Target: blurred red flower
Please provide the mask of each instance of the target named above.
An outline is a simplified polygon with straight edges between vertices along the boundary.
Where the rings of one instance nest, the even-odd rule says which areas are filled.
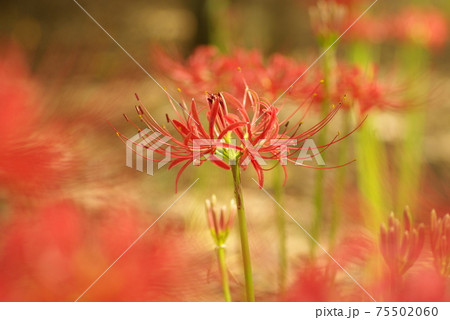
[[[195,50],[185,62],[179,58],[173,58],[161,49],[153,48],[152,55],[155,67],[170,78],[179,88],[189,96],[200,98],[205,91],[210,92],[226,91],[236,96],[242,96],[247,86],[270,99],[275,99],[284,91],[288,89],[291,85],[306,69],[306,65],[279,54],[275,54],[265,63],[261,53],[257,50],[246,50],[238,48],[229,54],[220,53],[214,46],[199,46]],[[314,81],[309,82],[305,78],[288,91],[289,96],[299,98],[312,94],[315,87]],[[321,79],[315,79],[316,84]]]
[[[377,17],[367,15],[351,28],[348,33],[348,37],[344,37],[344,39],[366,41],[377,43],[388,41],[400,41],[406,43],[414,43],[434,50],[442,48],[447,41],[448,32],[447,21],[441,11],[433,8],[414,6],[402,9],[401,11],[377,16]],[[354,21],[355,17],[349,18],[350,23]],[[389,23],[385,22],[392,21]]]
[[[424,245],[425,235],[424,226],[421,224],[416,228],[412,226],[412,219],[408,208],[405,208],[403,215],[403,224],[391,213],[388,224],[387,226],[383,224],[380,229],[380,250],[386,263],[390,270],[393,278],[401,277],[415,263],[419,256]]]
[[[337,83],[335,91],[332,95],[334,100],[337,100],[345,94],[348,98],[344,103],[344,107],[349,108],[351,106],[356,107],[361,114],[366,114],[373,109],[380,109],[399,108],[405,105],[400,96],[389,83],[387,79],[382,80],[378,79],[378,71],[375,66],[370,70],[363,71],[360,67],[350,65],[340,62],[337,67]]]
[[[415,301],[419,302],[424,301],[433,301],[437,302],[444,301],[449,301],[450,297],[447,288],[450,283],[450,279],[442,277],[428,262],[426,259],[419,259],[413,266],[408,273],[405,274],[401,281],[393,282],[389,274],[385,272],[381,274],[381,278],[377,278],[376,274],[371,276],[373,283],[371,290],[378,293],[378,301],[391,301],[406,302]]]
[[[430,238],[431,250],[433,254],[436,270],[445,277],[450,277],[450,214],[445,214],[442,218],[438,218],[436,211],[433,210],[431,213]]]
[[[84,292],[92,282],[106,270],[148,226],[139,211],[129,205],[125,204],[119,208],[115,206],[89,216],[68,200],[43,207],[34,212],[13,212],[11,220],[0,225],[0,301],[73,301]],[[214,299],[215,296],[206,294],[211,288],[206,282],[206,265],[196,249],[191,245],[182,228],[176,227],[168,228],[154,227],[142,238],[82,297],[80,301],[186,301]]]
[[[74,157],[70,147],[70,137],[64,134],[64,128],[60,128],[56,125],[41,122],[42,112],[40,88],[29,72],[23,53],[17,45],[10,44],[5,46],[0,57],[0,99],[2,103],[0,110],[0,133],[2,137],[0,144],[0,188],[7,190],[11,196],[41,194],[53,188],[70,175],[69,169],[73,169]]]
[[[395,14],[391,32],[394,37],[402,41],[417,43],[431,49],[439,49],[447,42],[447,20],[439,10],[432,8],[414,7],[410,7],[403,10],[399,13]]]
[[[204,46],[196,49],[192,55],[184,62],[180,59],[172,58],[161,49],[155,49],[154,56],[156,67],[165,74],[186,94],[199,99],[203,96],[205,91],[210,92],[225,91],[236,97],[243,96],[247,87],[251,88],[260,95],[271,101],[276,100],[285,90],[288,98],[296,103],[304,103],[314,94],[313,104],[322,104],[325,97],[321,80],[323,76],[322,72],[315,68],[308,70],[305,64],[298,62],[291,58],[278,54],[273,55],[265,65],[262,55],[256,50],[249,51],[238,49],[229,54],[221,54],[215,47]],[[348,99],[342,106],[348,108],[353,102],[357,102],[358,110],[363,114],[374,108],[398,108],[405,105],[393,86],[388,79],[379,80],[378,70],[375,66],[367,70],[339,61],[333,73],[338,82],[331,87],[333,91],[331,95],[332,101],[340,101],[346,94]],[[300,76],[302,76],[299,81],[293,84]]]
[[[324,254],[312,261],[303,261],[301,267],[298,267],[295,280],[282,299],[284,301],[367,301],[370,299],[343,271],[339,266],[326,255]],[[341,266],[352,274],[354,269],[364,268],[369,258],[373,255],[375,247],[373,241],[362,233],[355,233],[344,237],[336,247],[334,251],[330,253],[333,257]]]
[[[353,41],[357,40],[360,41],[376,43],[377,44],[388,40],[391,36],[390,24],[383,19],[376,17],[368,15],[364,15],[348,32],[348,34],[342,39],[345,41]],[[348,26],[357,18],[353,16],[348,18]]]
[[[335,276],[334,269],[330,269],[328,263],[321,265],[317,263],[305,262],[299,267],[296,274],[296,279],[282,299],[282,301],[295,302],[314,302],[337,301],[342,301],[342,286],[335,281]]]

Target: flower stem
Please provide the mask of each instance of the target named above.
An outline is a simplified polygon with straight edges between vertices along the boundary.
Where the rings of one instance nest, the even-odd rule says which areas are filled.
[[[389,275],[389,279],[390,283],[389,284],[389,292],[388,301],[397,301],[402,284],[402,276],[397,273],[395,273],[391,271]]]
[[[429,53],[423,47],[411,44],[402,46],[399,51],[399,58],[402,63],[401,65],[405,83],[410,83],[405,93],[408,101],[423,101],[423,104],[407,112],[403,117],[405,122],[404,136],[398,147],[395,157],[398,174],[396,207],[401,211],[406,203],[411,207],[417,206],[417,202],[421,175],[421,167],[423,159],[423,150],[426,113],[426,96],[429,89],[429,84],[425,81],[418,82],[413,80],[419,74],[424,74],[429,66],[430,58]]]
[[[255,301],[253,283],[252,271],[250,254],[248,238],[247,226],[243,199],[240,176],[240,167],[237,165],[232,165],[231,168],[233,176],[234,185],[234,189],[237,211],[238,221],[240,234],[242,254],[243,258],[246,292],[247,301],[251,302]]]
[[[386,218],[387,213],[392,206],[390,204],[390,196],[385,181],[387,181],[386,172],[388,172],[387,167],[387,162],[386,147],[378,138],[375,131],[373,122],[369,119],[356,135],[355,144],[355,149],[358,160],[356,163],[357,167],[357,175],[358,187],[361,193],[363,203],[363,207],[367,214],[364,215],[365,224],[368,229],[377,232],[378,228]]]
[[[336,170],[336,177],[334,189],[334,200],[332,204],[330,222],[330,229],[329,236],[330,248],[334,249],[336,241],[339,226],[341,218],[343,211],[343,198],[346,190],[347,174],[348,173],[347,168],[343,167]],[[344,163],[346,158],[349,153],[349,149],[348,144],[339,144],[338,149],[338,158],[337,163]],[[350,129],[350,114],[345,114],[343,131],[347,133]]]
[[[288,267],[287,258],[286,231],[286,221],[284,212],[277,206],[276,209],[276,220],[279,238],[279,253],[278,251],[279,259],[279,284],[280,292],[283,293],[285,289],[287,276],[287,265]],[[283,203],[282,181],[283,171],[280,165],[275,167],[273,187],[275,200],[279,203]]]
[[[221,274],[223,291],[225,300],[226,302],[230,302],[232,301],[231,296],[229,285],[228,272],[226,264],[226,256],[225,249],[224,245],[222,245],[217,247],[217,255]]]
[[[322,227],[322,223],[324,219],[324,198],[323,196],[325,192],[325,174],[324,170],[317,170],[316,175],[314,191],[314,204],[315,210],[310,233],[313,239],[319,240]],[[331,49],[324,57],[323,64],[324,86],[325,98],[322,104],[321,112],[322,118],[326,116],[331,103],[331,95],[334,89],[335,81],[334,73],[336,62],[335,49]],[[325,144],[327,133],[327,127],[324,127],[319,133],[318,138],[320,146],[321,145]],[[314,259],[317,246],[315,241],[311,240],[310,245],[310,256]],[[327,47],[327,42],[322,46]]]
[[[211,43],[217,47],[221,52],[226,52],[229,50],[231,37],[230,28],[228,17],[229,16],[228,11],[231,3],[227,0],[218,1],[212,0],[207,0],[205,4],[206,8],[207,18],[207,22],[209,34],[208,36]]]

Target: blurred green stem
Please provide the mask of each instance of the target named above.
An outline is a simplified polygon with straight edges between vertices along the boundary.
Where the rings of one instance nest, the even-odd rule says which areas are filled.
[[[333,201],[331,210],[330,228],[329,237],[330,243],[330,247],[333,248],[335,244],[338,229],[342,212],[342,202],[346,185],[346,173],[348,172],[346,167],[342,167],[335,170],[336,174],[336,181],[334,186],[333,197]],[[346,143],[341,143],[337,145],[338,149],[338,164],[345,163],[347,159],[349,151],[348,144]],[[348,133],[350,126],[350,116],[347,111],[344,116],[344,127],[343,131]]]
[[[247,301],[251,302],[255,301],[254,293],[252,272],[251,261],[248,238],[247,225],[245,213],[243,196],[242,192],[240,174],[240,169],[239,165],[232,165],[231,168],[233,177],[234,187],[234,191],[236,203],[241,245],[243,259],[245,280],[246,293]]]
[[[286,233],[286,223],[285,214],[280,208],[280,206],[276,206],[276,220],[279,239],[279,247],[278,251],[279,265],[279,280],[280,292],[283,293],[285,289],[286,284],[287,272],[287,256]],[[282,169],[281,165],[276,165],[274,172],[274,179],[273,183],[274,193],[275,200],[281,205],[283,201],[283,188],[282,184],[284,173]]]
[[[356,132],[355,149],[357,156],[357,176],[359,189],[364,201],[361,211],[367,211],[365,223],[369,229],[376,231],[386,215],[390,208],[386,182],[385,172],[387,172],[387,157],[384,143],[380,141],[375,130],[373,118],[377,116],[371,114],[360,129]],[[379,59],[379,52],[376,47],[365,42],[356,42],[352,44],[351,57],[352,61],[362,69],[366,73],[367,77],[374,77],[372,65],[373,61]],[[359,122],[360,118],[358,101],[355,101],[350,116],[353,116],[355,124]]]
[[[317,170],[316,174],[314,194],[314,204],[315,210],[311,230],[311,234],[312,238],[318,241],[323,220],[324,220],[324,188],[325,170]],[[321,118],[325,117],[329,110],[331,101],[330,98],[333,87],[335,83],[333,75],[334,75],[333,70],[335,70],[336,59],[334,48],[331,48],[323,58],[323,64],[324,86],[325,98],[322,105],[321,112]],[[323,127],[319,133],[318,140],[318,145],[324,145],[326,140],[327,132],[327,127]],[[311,240],[310,245],[310,256],[314,258],[317,245],[315,241]],[[328,48],[327,43],[324,43],[323,47]]]
[[[400,212],[406,204],[413,208],[416,203],[419,187],[423,145],[423,139],[425,127],[425,108],[420,100],[424,100],[428,89],[426,84],[422,81],[418,82],[417,78],[425,73],[429,63],[429,54],[423,47],[412,45],[406,45],[400,49],[399,58],[402,63],[403,72],[409,84],[408,89],[406,93],[409,100],[415,101],[417,105],[407,112],[404,117],[405,123],[404,139],[399,147],[396,156],[398,172],[399,172],[397,189],[398,191],[396,206]]]
[[[223,291],[225,300],[226,302],[230,302],[232,301],[229,287],[229,283],[228,272],[226,264],[226,258],[225,245],[223,244],[217,247],[217,255],[221,274]]]
[[[228,9],[230,5],[229,0],[206,0],[206,8],[208,23],[208,27],[210,43],[214,45],[222,52],[226,52],[229,50],[230,36],[230,27],[227,22],[228,16]]]
[[[387,171],[386,156],[386,152],[384,144],[379,139],[374,128],[372,118],[368,118],[356,134],[355,147],[358,161],[356,162],[358,173],[358,185],[365,204],[361,209],[367,212],[364,214],[366,227],[372,231],[377,232],[380,225],[385,219],[390,207],[387,187],[389,186],[385,175]],[[355,114],[356,122],[359,116]]]

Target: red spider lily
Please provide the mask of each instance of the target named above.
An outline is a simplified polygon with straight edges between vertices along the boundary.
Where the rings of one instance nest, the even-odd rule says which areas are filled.
[[[430,232],[431,248],[434,258],[436,268],[442,275],[446,276],[450,276],[450,215],[448,213],[441,218],[438,218],[435,209],[431,213],[431,221]]]
[[[290,100],[299,101],[304,101],[313,94],[317,93],[314,103],[322,103],[324,96],[320,85],[323,75],[315,69],[306,71],[306,65],[297,62],[293,59],[279,54],[273,55],[265,65],[261,55],[258,51],[246,51],[242,49],[236,49],[232,54],[221,54],[215,47],[199,47],[194,52],[185,62],[181,62],[177,59],[173,59],[161,50],[155,50],[156,65],[171,78],[181,91],[191,96],[199,98],[205,93],[200,91],[196,88],[203,88],[210,92],[226,91],[237,97],[245,94],[247,86],[258,92],[262,92],[266,98],[275,99],[288,88],[287,94]],[[377,69],[371,70],[370,74],[360,68],[339,62],[335,71],[338,81],[332,93],[332,99],[337,101],[344,95],[350,97],[348,101],[357,100],[360,112],[365,114],[369,109],[378,108],[399,107],[403,105],[402,101],[395,101],[395,91],[387,81],[380,81],[377,76]],[[303,74],[301,80],[293,85],[294,81]],[[344,107],[348,107],[348,103],[344,103]]]
[[[403,225],[401,225],[400,221],[394,217],[393,213],[391,213],[387,227],[383,224],[380,229],[380,249],[385,261],[394,277],[400,277],[413,265],[418,258],[423,248],[425,236],[424,227],[422,223],[417,229],[411,225],[411,216],[408,208],[405,208],[403,216]]]
[[[217,196],[213,195],[210,201],[208,198],[205,203],[208,222],[211,234],[217,246],[220,246],[224,244],[228,236],[233,224],[237,209],[234,200],[231,201],[230,207],[228,211],[228,218],[224,217],[226,216],[227,209],[224,205],[220,210],[220,214],[216,208],[217,202],[216,197]]]
[[[309,8],[310,17],[312,29],[321,41],[323,46],[329,46],[345,29],[348,26],[345,24],[348,13],[348,9],[346,6],[334,1],[317,1],[316,5]]]
[[[428,302],[449,301],[449,293],[446,287],[448,286],[448,282],[444,281],[438,272],[432,267],[425,265],[419,265],[414,267],[405,277],[404,281],[398,289],[397,294],[391,297],[391,301],[405,301],[418,302],[424,301]]]
[[[330,269],[328,264],[324,265],[319,265],[316,261],[315,263],[307,262],[304,266],[300,267],[297,273],[296,280],[288,290],[282,299],[282,301],[293,302],[308,302],[316,301],[314,302],[329,301],[342,301],[342,284],[334,281],[335,276],[334,269]]]
[[[153,55],[155,61],[155,67],[160,69],[165,74],[169,75],[170,79],[184,92],[190,96],[197,97],[203,95],[204,91],[199,91],[198,87],[210,92],[227,91],[236,96],[242,96],[248,86],[259,92],[263,92],[266,97],[274,99],[285,90],[306,70],[306,66],[280,54],[275,54],[265,63],[259,51],[255,50],[250,51],[238,48],[229,54],[222,54],[213,46],[202,46],[197,48],[186,61],[172,58],[162,50],[155,49]],[[289,90],[290,97],[303,97],[311,92],[318,81],[309,82],[302,78],[301,85],[297,85]]]
[[[380,278],[376,277],[372,277],[373,283],[370,288],[371,292],[377,293],[378,301],[399,301],[403,302],[412,301],[448,301],[449,297],[448,290],[445,289],[448,285],[436,269],[428,264],[426,259],[419,259],[414,265],[403,277],[402,281],[398,281],[393,283],[392,279],[384,275]]]
[[[32,212],[12,211],[11,220],[1,225],[1,240],[2,248],[0,255],[0,274],[2,286],[0,288],[0,301],[58,301],[68,299],[68,286],[73,286],[76,281],[74,270],[76,263],[75,257],[82,240],[82,233],[79,213],[72,205],[65,203],[59,203]]]
[[[378,44],[386,41],[390,39],[391,35],[391,24],[387,23],[386,22],[385,18],[374,17],[369,15],[365,15],[362,19],[358,20],[358,21],[348,32],[346,37],[342,37],[344,41],[361,41],[374,43]],[[354,16],[352,16],[347,19],[349,25],[357,18]]]
[[[281,156],[280,145],[288,140],[296,143],[286,147],[286,161],[313,168],[337,168],[335,167],[315,167],[296,163],[295,153],[301,150],[304,142],[312,137],[331,121],[341,107],[342,103],[332,109],[327,116],[318,123],[305,131],[299,132],[304,116],[290,127],[289,122],[300,109],[302,104],[281,122],[278,118],[279,110],[264,99],[260,99],[256,92],[247,88],[242,102],[229,93],[207,94],[205,107],[198,107],[196,102],[193,98],[189,108],[185,103],[178,104],[183,111],[178,111],[175,105],[171,102],[177,118],[173,119],[166,115],[167,122],[171,124],[177,133],[179,139],[164,126],[159,124],[142,104],[136,107],[137,112],[142,122],[146,125],[150,132],[142,135],[143,141],[142,146],[146,149],[169,158],[170,162],[169,169],[179,164],[183,164],[176,178],[176,186],[182,172],[191,164],[199,165],[208,160],[224,169],[231,169],[230,164],[237,164],[245,170],[250,162],[257,174],[260,188],[264,182],[263,172],[270,169],[264,169],[261,163],[265,160],[279,160]],[[335,143],[343,139],[355,130],[338,139],[338,133],[329,144],[317,147],[317,153],[322,152]],[[155,132],[164,143],[164,151],[150,139]],[[136,142],[132,141],[116,130],[117,134],[125,144],[131,142],[137,146]],[[126,120],[131,123],[140,133],[144,131],[125,116]],[[208,124],[204,126],[201,117],[202,112],[206,113],[204,121]],[[210,144],[199,144],[199,141],[210,141]],[[148,159],[145,155],[137,152],[138,156]],[[282,163],[284,170],[287,163]]]
[[[307,262],[297,269],[296,279],[281,300],[285,301],[366,301],[370,298],[354,283],[345,275],[340,267],[327,256],[324,253],[318,260]],[[349,270],[354,267],[359,269],[363,267],[367,262],[374,250],[374,242],[361,233],[355,233],[346,237],[340,242],[335,251],[331,253],[333,257],[344,269]]]
[[[33,129],[38,115],[41,110],[39,102],[39,93],[37,84],[31,76],[22,50],[16,44],[10,44],[5,46],[3,44],[0,56],[0,98],[2,102],[2,106],[0,109],[0,133],[2,137],[1,142],[7,141],[13,139],[24,131],[28,132]]]
[[[430,49],[438,49],[443,47],[447,40],[447,26],[446,19],[439,10],[428,8],[414,7],[410,7],[401,11],[376,17],[366,16],[362,19],[349,30],[349,37],[343,39],[366,41],[377,43],[388,41],[399,41],[409,43],[415,43]],[[347,18],[350,22],[355,21],[355,16]],[[386,21],[393,21],[387,24]]]
[[[367,71],[355,66],[350,66],[343,63],[339,63],[336,71],[338,80],[333,97],[337,99],[344,93],[349,97],[348,101],[357,102],[359,112],[364,114],[375,108],[381,109],[394,108],[399,108],[404,105],[399,96],[397,94],[398,101],[395,100],[396,94],[395,90],[390,86],[386,80],[380,81],[377,76],[378,72],[377,68],[373,68],[370,76]],[[345,103],[344,106],[348,108],[349,104]]]
[[[73,169],[74,157],[67,145],[70,141],[66,134],[61,134],[60,129],[55,126],[41,123],[42,112],[41,105],[42,95],[35,80],[30,74],[25,61],[24,55],[17,45],[12,44],[7,46],[0,56],[0,99],[2,103],[0,110],[0,134],[2,138],[0,142],[0,184],[13,195],[30,195],[47,191],[56,188],[64,178],[68,178],[69,169]]]
[[[145,219],[143,214],[129,203],[115,204],[89,214],[68,200],[44,206],[32,212],[13,212],[9,221],[3,221],[0,225],[0,301],[73,301],[82,294],[95,279],[105,271],[150,224],[152,220]],[[182,228],[174,223],[169,227],[155,226],[138,242],[82,297],[79,301],[194,301],[207,297],[212,300],[211,286],[205,282],[207,255],[197,250]]]
[[[437,49],[443,47],[447,40],[447,24],[446,19],[439,10],[430,8],[410,7],[395,15],[395,19],[393,24],[392,35],[397,39],[404,41],[417,43],[431,49]]]

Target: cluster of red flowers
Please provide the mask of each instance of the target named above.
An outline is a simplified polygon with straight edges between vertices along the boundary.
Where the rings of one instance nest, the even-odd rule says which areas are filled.
[[[447,276],[449,271],[450,251],[448,250],[449,218],[448,214],[441,218],[437,218],[436,212],[431,212],[431,222],[428,228],[422,223],[418,227],[413,226],[410,211],[406,208],[403,215],[403,224],[391,214],[387,228],[383,225],[380,231],[380,251],[388,267],[389,271],[380,283],[385,288],[378,288],[384,300],[399,301],[446,301],[448,297],[445,289]],[[427,244],[427,233],[430,237],[429,246]],[[430,256],[434,258],[434,267],[430,260]]]
[[[56,121],[50,123],[43,120],[43,93],[27,67],[24,56],[17,46],[11,45],[0,53],[0,136],[0,300],[5,301],[73,301],[116,260],[150,223],[145,212],[125,196],[89,212],[63,189],[81,166],[74,141]],[[176,181],[190,164],[200,165],[207,160],[228,171],[234,163],[244,170],[250,165],[256,171],[260,188],[264,183],[264,160],[278,164],[283,156],[289,162],[304,166],[296,156],[303,150],[305,141],[319,133],[341,109],[356,106],[362,115],[374,108],[398,107],[400,103],[392,100],[390,87],[378,81],[376,70],[369,76],[362,69],[339,62],[332,72],[337,81],[326,95],[322,83],[323,73],[291,58],[276,53],[266,61],[258,51],[237,49],[230,54],[223,54],[211,47],[199,47],[186,61],[171,58],[161,50],[153,54],[155,65],[174,82],[184,94],[194,97],[189,103],[170,100],[175,116],[165,115],[169,128],[157,121],[138,99],[137,113],[144,129],[125,116],[141,135],[141,146],[170,160],[168,169],[180,166]],[[405,211],[402,223],[391,215],[387,226],[381,226],[378,253],[375,240],[363,235],[344,238],[334,250],[333,257],[346,269],[371,265],[371,260],[383,257],[389,272],[376,276],[361,281],[375,297],[387,300],[447,300],[446,282],[450,273],[450,215],[439,216],[433,211],[429,228],[421,225],[413,227],[409,213]],[[108,301],[183,301],[220,299],[218,285],[204,282],[206,272],[204,251],[198,250],[185,229],[175,221],[167,229],[158,224],[128,252],[125,261],[119,261],[100,279],[101,283],[81,296],[81,300]],[[350,32],[353,39],[358,37],[377,42],[392,39],[415,43],[431,48],[439,48],[445,44],[447,33],[446,24],[439,11],[408,9],[392,18],[393,24],[366,16]],[[342,271],[328,256],[322,256],[298,269],[297,277],[281,299],[291,301],[366,300],[366,294],[349,279],[343,280]],[[213,202],[207,204],[208,224],[217,246],[223,245],[230,231],[236,210],[233,203],[228,216],[225,209],[218,211]],[[332,106],[326,116],[307,130],[303,130],[304,117],[315,107],[329,101],[340,101],[346,94],[347,100]],[[344,26],[344,11],[333,8],[336,19],[319,21],[317,33],[335,32]],[[317,147],[317,154],[351,134],[356,128],[349,133],[336,135],[330,142]],[[292,110],[274,103],[286,91],[286,100],[295,105]],[[359,0],[332,0],[347,9]],[[128,147],[131,140],[115,129],[119,137]],[[164,144],[164,149],[154,140],[146,140],[155,134]],[[283,141],[290,141],[283,152]],[[280,163],[286,172],[287,163]]]
[[[372,266],[370,278],[359,280],[361,285],[378,301],[448,301],[448,277],[450,270],[450,214],[439,217],[433,209],[429,226],[421,224],[414,226],[409,209],[405,208],[402,222],[391,214],[387,224],[380,227],[379,246],[378,251],[376,240],[362,232],[354,232],[342,239],[332,254],[334,259],[345,269],[350,271],[371,266],[371,261],[379,260],[379,253],[385,262],[385,268],[378,270]],[[324,254],[312,261],[302,261],[302,265],[298,267],[296,279],[280,300],[286,301],[328,301],[332,300],[347,301],[370,301],[370,297],[343,273],[339,267]]]
[[[189,96],[200,98],[207,92],[216,92],[225,91],[237,97],[244,95],[247,86],[272,101],[279,97],[286,89],[287,98],[298,103],[302,103],[314,94],[313,105],[322,104],[325,97],[321,80],[323,76],[322,72],[316,68],[307,69],[305,65],[291,58],[278,54],[271,57],[265,65],[260,53],[256,51],[247,51],[243,49],[236,49],[232,54],[221,54],[215,47],[198,47],[191,56],[184,62],[172,58],[162,50],[156,51],[154,65],[169,76],[173,83]],[[332,70],[335,78],[339,79],[331,94],[332,101],[340,101],[344,95],[348,98],[342,107],[348,108],[351,103],[357,101],[360,112],[365,113],[373,108],[381,108],[398,107],[402,105],[401,99],[396,99],[392,85],[385,81],[383,82],[378,79],[376,70],[372,70],[370,76],[366,70],[340,62],[335,70]],[[203,88],[202,92],[197,88]],[[293,84],[300,77],[299,81]],[[317,110],[321,108],[312,108]]]
[[[161,49],[154,49],[152,57],[154,66],[164,75],[168,75],[183,92],[192,97],[198,97],[203,95],[205,91],[210,92],[226,91],[237,96],[243,95],[247,85],[258,92],[264,92],[266,98],[274,99],[285,90],[306,70],[307,66],[280,54],[275,54],[265,63],[261,53],[257,50],[236,49],[229,54],[220,53],[217,48],[210,46],[201,46],[196,48],[190,57],[185,61],[173,58]],[[302,81],[302,86],[295,86],[289,94],[296,95],[310,94],[314,87],[306,84]]]
[[[350,28],[343,40],[358,40],[379,43],[387,41],[398,41],[408,43],[415,43],[426,47],[430,49],[438,49],[443,47],[447,40],[447,24],[445,16],[438,10],[432,7],[425,7],[412,6],[402,9],[401,11],[387,14],[379,14],[375,17],[367,14]],[[310,8],[311,23],[314,31],[319,38],[333,40],[344,32],[360,15],[363,9],[368,7],[371,2],[358,0],[329,0],[325,1],[321,0],[314,3]],[[365,6],[357,5],[358,2],[366,2]]]
[[[351,40],[357,40],[368,41],[376,43],[387,41],[398,41],[406,43],[414,43],[432,49],[438,49],[443,47],[447,40],[447,24],[446,19],[439,10],[431,8],[410,7],[398,12],[392,13],[388,16],[382,15],[376,17],[370,16],[366,16],[362,19],[349,30],[348,38]],[[349,18],[349,23],[353,22],[354,18]],[[386,21],[392,21],[387,24]]]
[[[393,276],[398,278],[404,275],[408,269],[412,267],[418,259],[424,246],[425,240],[425,226],[422,224],[415,228],[412,226],[411,215],[407,207],[404,212],[403,225],[391,214],[388,226],[382,226],[380,236],[380,246],[381,252]],[[434,264],[438,273],[445,277],[450,273],[450,216],[448,213],[442,217],[438,218],[436,211],[432,210],[430,217],[429,235],[430,237],[430,250],[434,259]]]
[[[129,203],[115,204],[116,207],[109,206],[98,212],[93,217],[71,201],[63,201],[38,208],[31,212],[14,211],[10,220],[0,226],[1,236],[0,249],[0,301],[73,301],[79,297],[99,275],[103,273],[124,251],[149,224],[138,209]],[[204,267],[205,259],[196,251],[182,228],[173,223],[169,227],[156,226],[128,252],[123,261],[119,260],[101,279],[99,285],[92,287],[79,301],[192,301],[208,295],[211,288],[204,280],[206,273]]]

